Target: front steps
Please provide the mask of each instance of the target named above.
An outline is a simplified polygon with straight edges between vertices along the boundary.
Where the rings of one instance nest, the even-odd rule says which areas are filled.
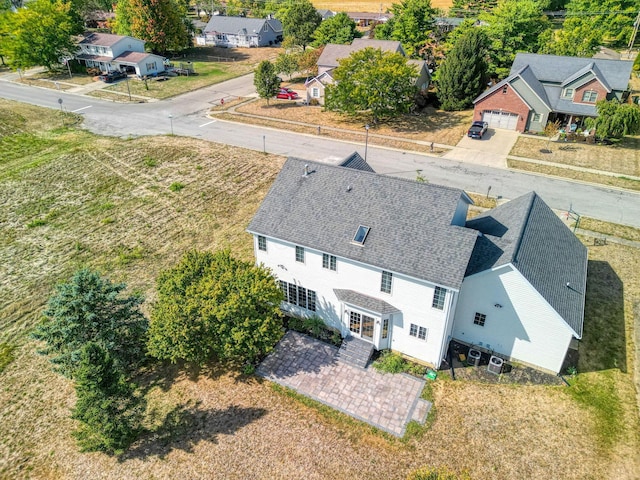
[[[374,345],[361,339],[351,336],[345,337],[336,357],[339,361],[365,369],[374,351]]]

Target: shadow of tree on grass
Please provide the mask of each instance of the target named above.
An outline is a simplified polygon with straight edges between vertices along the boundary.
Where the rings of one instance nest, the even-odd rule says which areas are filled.
[[[159,427],[142,435],[138,441],[126,452],[119,456],[118,461],[123,462],[130,459],[143,459],[151,457],[158,457],[162,459],[175,450],[182,450],[186,452],[192,452],[197,444],[203,441],[216,443],[218,435],[227,435],[232,434],[266,414],[267,410],[262,408],[242,407],[232,405],[220,410],[214,409],[201,409],[199,401],[182,405],[178,405],[168,413]]]

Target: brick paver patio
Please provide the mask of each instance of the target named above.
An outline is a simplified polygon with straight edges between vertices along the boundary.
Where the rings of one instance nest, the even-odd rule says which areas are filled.
[[[382,374],[371,368],[363,369],[339,362],[335,359],[338,349],[333,346],[296,332],[288,331],[276,348],[258,367],[257,372],[262,377],[295,390],[299,393],[314,399],[383,430],[400,437],[404,435],[407,423],[414,418],[424,424],[431,404],[419,398],[424,386],[425,381],[405,374]]]

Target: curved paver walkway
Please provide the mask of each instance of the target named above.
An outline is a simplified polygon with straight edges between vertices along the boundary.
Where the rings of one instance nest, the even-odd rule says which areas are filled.
[[[370,368],[363,369],[342,363],[336,360],[337,348],[333,346],[296,332],[288,331],[273,351],[262,363],[257,370],[258,375],[287,387],[385,431],[400,437],[404,435],[408,422],[414,419],[424,424],[431,404],[419,398],[426,381],[404,374],[382,374]]]

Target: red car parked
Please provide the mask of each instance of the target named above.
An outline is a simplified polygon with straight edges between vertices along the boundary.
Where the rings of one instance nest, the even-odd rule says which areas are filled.
[[[281,99],[285,99],[292,100],[297,99],[299,98],[298,93],[289,88],[281,88],[279,92],[276,96],[276,98]]]

